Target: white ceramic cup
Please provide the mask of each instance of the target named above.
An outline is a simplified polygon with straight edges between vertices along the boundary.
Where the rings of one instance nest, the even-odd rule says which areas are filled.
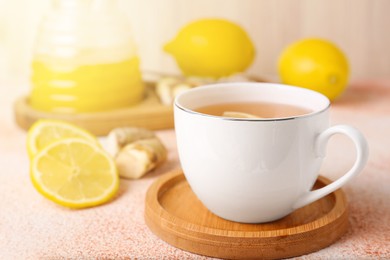
[[[179,157],[186,178],[195,194],[208,209],[218,216],[232,221],[248,223],[257,223],[273,221],[282,218],[293,211],[317,200],[338,189],[362,170],[368,158],[368,147],[365,139],[361,133],[351,126],[343,125],[329,126],[329,114],[330,102],[324,95],[307,89],[270,83],[224,83],[198,87],[187,91],[177,96],[174,105],[174,117]],[[300,106],[314,111],[304,115],[285,118],[259,119],[236,119],[202,114],[195,111],[199,107],[215,104],[233,102],[268,102]],[[318,176],[328,140],[332,135],[341,133],[348,136],[356,145],[357,157],[351,169],[336,181],[315,191],[310,191]]]

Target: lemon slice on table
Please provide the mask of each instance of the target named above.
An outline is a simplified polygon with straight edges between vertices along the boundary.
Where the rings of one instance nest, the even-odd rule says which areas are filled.
[[[87,140],[79,138],[66,138],[52,143],[46,146],[35,155],[31,162],[31,168],[30,172],[33,185],[43,196],[63,206],[74,208],[82,208],[96,206],[105,203],[114,197],[119,187],[119,177],[115,163],[111,156],[107,153],[99,146]]]
[[[40,119],[31,126],[28,132],[27,139],[27,147],[28,153],[31,158],[40,150],[49,144],[60,139],[72,137],[76,137],[84,139],[96,144],[98,144],[97,138],[93,135],[85,130],[74,125],[63,121],[47,119]]]

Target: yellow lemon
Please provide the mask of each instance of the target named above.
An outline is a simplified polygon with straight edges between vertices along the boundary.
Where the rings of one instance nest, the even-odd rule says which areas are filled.
[[[278,66],[279,74],[283,83],[311,89],[319,92],[325,95],[332,101],[343,93],[348,83],[349,69],[347,58],[339,48],[327,40],[315,38],[309,38],[301,40],[290,45],[283,51],[279,59]]]
[[[84,139],[76,138],[66,138],[52,143],[46,146],[36,154],[31,162],[31,178],[34,186],[43,196],[63,206],[74,208],[82,208],[94,206],[104,203],[113,198],[117,191],[119,186],[119,179],[116,166],[113,158],[109,155],[99,146]]]
[[[30,128],[27,135],[27,150],[30,157],[31,158],[40,150],[46,146],[54,141],[65,138],[71,137],[75,137],[82,138],[98,145],[98,139],[90,133],[83,129],[72,124],[63,121],[47,119],[40,119],[33,124]]]
[[[253,44],[247,33],[238,25],[225,19],[202,19],[191,23],[182,28],[173,40],[164,46],[164,50],[172,55],[175,59],[182,72],[187,76],[192,76],[218,78],[228,76],[246,70],[253,61],[255,56],[255,49]]]

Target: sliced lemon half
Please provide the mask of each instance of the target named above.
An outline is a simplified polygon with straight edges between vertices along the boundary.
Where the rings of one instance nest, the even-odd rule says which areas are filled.
[[[49,144],[60,139],[76,137],[84,139],[96,144],[98,144],[98,141],[96,137],[87,131],[81,128],[69,123],[63,121],[47,119],[40,119],[31,126],[28,132],[27,137],[27,149],[30,159],[40,150]]]
[[[66,138],[52,143],[46,146],[35,155],[31,162],[31,176],[32,182],[36,189],[45,197],[63,206],[74,208],[81,208],[90,207],[102,204],[108,201],[114,197],[119,187],[119,177],[115,163],[111,156],[99,146],[86,140],[78,138]]]

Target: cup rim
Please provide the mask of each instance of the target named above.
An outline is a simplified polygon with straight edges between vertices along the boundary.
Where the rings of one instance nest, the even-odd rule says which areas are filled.
[[[281,121],[301,119],[311,117],[322,113],[330,108],[331,103],[329,99],[324,95],[316,91],[309,89],[301,87],[284,84],[277,83],[259,82],[229,82],[227,83],[218,83],[201,85],[191,89],[185,91],[179,94],[175,98],[174,103],[174,107],[188,113],[199,116],[203,117],[214,118],[219,120],[230,121],[260,122],[275,121]],[[326,102],[326,105],[322,108],[306,114],[286,117],[264,118],[238,118],[217,116],[198,112],[192,109],[187,108],[180,103],[180,99],[184,96],[199,91],[200,87],[203,90],[209,88],[230,87],[228,86],[234,87],[236,86],[239,85],[243,87],[256,85],[271,86],[279,88],[285,88],[287,87],[291,90],[296,91],[300,91],[310,93],[322,99]]]

